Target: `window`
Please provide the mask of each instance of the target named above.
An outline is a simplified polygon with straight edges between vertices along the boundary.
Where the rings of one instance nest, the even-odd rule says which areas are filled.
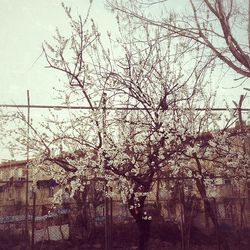
[[[98,207],[97,205],[96,212],[96,221],[103,221],[105,218],[105,206],[103,205],[99,205]]]
[[[49,186],[51,187],[49,187],[49,192],[48,197],[53,197],[54,195],[54,187]]]
[[[228,178],[215,178],[214,180],[213,178],[213,183],[217,186],[226,185],[230,185],[231,184],[231,180]]]
[[[22,168],[18,168],[17,171],[17,177],[21,178],[23,176],[23,172]]]
[[[216,178],[214,179],[213,180],[214,184],[218,186],[221,185],[225,184],[224,183],[224,182],[223,178]]]
[[[230,185],[231,184],[231,180],[227,178],[225,178],[224,181],[225,185]]]
[[[229,201],[224,201],[223,203],[219,203],[218,206],[218,214],[219,218],[224,219],[231,219],[232,217],[232,203]]]
[[[14,197],[13,189],[11,188],[8,193],[8,197],[7,198],[8,200],[12,200]]]

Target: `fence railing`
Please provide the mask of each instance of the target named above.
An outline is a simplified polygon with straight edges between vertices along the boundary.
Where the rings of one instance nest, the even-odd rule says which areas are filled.
[[[174,200],[161,200],[158,205],[153,201],[147,201],[145,208],[152,217],[152,221],[151,234],[152,238],[158,238],[163,241],[175,242],[186,241],[186,250],[190,244],[196,240],[200,241],[203,236],[204,240],[210,241],[208,235],[213,235],[213,244],[220,246],[222,237],[227,241],[239,244],[246,244],[246,236],[250,227],[250,211],[248,201],[243,199],[228,199],[220,200],[212,199],[204,200],[195,198],[194,200],[182,203],[178,199]],[[27,236],[24,231],[25,226],[25,206],[0,206],[0,240],[1,244],[12,244],[20,242],[27,245],[31,245],[31,238],[36,245],[40,242],[70,240],[75,242],[79,241],[94,244],[98,244],[103,245],[105,241],[105,226],[106,216],[104,203],[94,208],[90,203],[81,204],[71,203],[66,206],[59,205],[55,206],[48,204],[29,206],[28,211],[28,227],[29,235]],[[120,201],[114,200],[110,200],[112,203],[111,223],[108,229],[112,234],[111,240],[112,245],[123,244],[127,244],[126,237],[130,237],[131,244],[136,240],[137,228],[127,206]],[[159,228],[169,232],[163,236]],[[200,239],[196,239],[198,231]]]

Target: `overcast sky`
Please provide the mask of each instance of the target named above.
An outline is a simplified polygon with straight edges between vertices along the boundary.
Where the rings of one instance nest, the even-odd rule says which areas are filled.
[[[30,90],[31,104],[60,104],[51,97],[56,96],[51,88],[59,86],[58,80],[59,76],[55,71],[45,68],[46,63],[43,56],[41,56],[43,41],[51,39],[57,26],[62,30],[67,29],[67,20],[63,9],[61,5],[61,0],[0,0],[0,81],[0,104],[27,104],[26,94],[26,90]],[[115,25],[115,20],[112,14],[107,11],[104,6],[105,0],[94,0],[92,11],[92,17],[97,23],[101,32],[114,29]],[[71,6],[74,12],[84,15],[89,5],[89,0],[66,0],[64,3]],[[231,98],[238,100],[240,94],[244,93],[241,87],[236,89],[223,90],[219,93],[224,98]],[[173,9],[181,7],[184,0],[173,0],[172,5]],[[233,76],[228,80],[227,85],[232,86],[236,84],[231,80]],[[2,154],[0,160],[7,157]]]
[[[26,103],[26,90],[29,89],[32,103],[37,104],[52,102],[51,96],[53,96],[52,87],[58,85],[58,78],[55,72],[44,68],[46,64],[43,56],[39,57],[41,54],[41,46],[43,41],[51,39],[57,26],[62,29],[67,28],[67,20],[63,9],[61,5],[61,0],[0,0],[0,68],[0,93],[1,103],[11,103],[12,101],[18,104]],[[114,22],[113,16],[105,10],[104,4],[104,0],[95,0],[93,6],[92,15],[99,24],[101,30],[106,30],[111,29]],[[89,0],[69,0],[63,2],[67,5],[71,5],[73,10],[82,14],[86,13],[89,4]]]
[[[30,91],[31,104],[60,104],[57,100],[53,99],[56,95],[52,88],[60,85],[58,80],[60,76],[57,72],[45,68],[46,64],[43,56],[41,56],[42,48],[42,44],[44,40],[49,41],[54,34],[57,26],[63,31],[69,27],[65,13],[61,5],[62,0],[0,0],[0,89],[0,104],[27,104],[26,91]],[[97,22],[99,27],[103,32],[113,27],[114,23],[114,17],[104,8],[104,0],[94,0],[92,10],[92,16]],[[63,2],[72,8],[73,14],[85,14],[89,6],[89,0],[67,0]],[[10,158],[9,150],[0,146],[0,161]],[[31,114],[32,118],[40,117],[42,110],[31,110]],[[15,156],[16,160],[20,157]]]
[[[30,89],[31,103],[36,104],[55,103],[51,97],[54,96],[52,89],[53,86],[58,86],[58,76],[56,72],[49,69],[43,68],[46,64],[43,56],[39,57],[41,54],[41,45],[43,41],[51,39],[57,26],[63,30],[67,26],[67,22],[63,8],[61,6],[61,0],[0,0],[0,59],[0,103],[9,103],[14,102],[18,104],[22,104],[26,103],[26,90]],[[104,0],[94,0],[92,11],[92,15],[98,24],[99,28],[103,33],[106,30],[112,30],[115,25],[113,16],[104,8]],[[65,4],[72,6],[73,11],[84,14],[88,8],[89,0],[66,0]],[[224,95],[233,95],[237,96],[242,93],[242,88],[232,91],[223,92]],[[180,3],[185,1],[176,0],[172,4],[173,8],[180,8]]]

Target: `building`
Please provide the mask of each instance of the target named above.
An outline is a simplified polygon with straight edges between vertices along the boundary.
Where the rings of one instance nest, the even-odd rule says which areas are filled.
[[[11,161],[0,164],[0,201],[2,205],[0,209],[0,216],[6,214],[6,206],[13,207],[24,207],[26,203],[26,194],[28,194],[28,202],[30,206],[33,202],[33,186],[36,190],[36,204],[38,208],[37,214],[45,215],[53,205],[54,195],[58,190],[63,188],[54,181],[50,176],[46,176],[40,173],[38,177],[36,175],[36,182],[33,181],[34,174],[31,167],[29,170],[29,180],[26,179],[27,161]],[[214,165],[205,164],[209,173],[214,175],[207,178],[213,181],[212,185],[206,190],[208,200],[209,198],[217,217],[220,223],[224,223],[235,226],[242,225],[242,220],[246,225],[250,224],[249,201],[249,190],[247,188],[248,180],[250,179],[247,175],[250,171],[246,171],[246,176],[240,179],[236,180],[220,176],[216,176],[217,172],[213,170]],[[159,181],[157,179],[152,188],[152,192],[148,196],[146,204],[152,211],[155,205],[158,210],[157,202],[161,202],[161,214],[163,219],[168,220],[174,220],[178,222],[182,216],[181,212],[183,210],[180,198],[181,192],[185,192],[185,197],[196,197],[196,203],[190,203],[191,209],[196,221],[196,225],[201,224],[207,226],[204,217],[208,217],[204,212],[204,202],[196,187],[194,179],[184,176],[181,186],[175,179],[169,179],[165,177]],[[92,180],[93,188],[84,202],[92,203],[90,210],[94,210],[95,220],[104,221],[105,213],[105,206],[104,199],[95,201],[96,197],[96,183]],[[119,194],[113,201],[113,211],[114,221],[125,221],[129,216],[128,209],[120,200]],[[77,157],[84,157],[84,155],[77,154]],[[250,146],[246,143],[248,152]],[[208,133],[201,136],[210,136]],[[27,184],[28,182],[28,192],[26,192]],[[197,202],[199,199],[199,205]]]
[[[28,205],[32,205],[34,197],[33,194],[34,188],[36,191],[36,206],[51,205],[52,203],[55,191],[59,188],[55,181],[49,177],[40,174],[38,181],[34,182],[33,177],[33,172],[31,168],[29,170],[27,167],[27,160],[22,160],[20,161],[11,161],[5,162],[0,164],[0,215],[10,214],[10,208],[14,209],[23,208],[26,206],[26,202],[28,202]],[[29,199],[26,201],[26,197]]]

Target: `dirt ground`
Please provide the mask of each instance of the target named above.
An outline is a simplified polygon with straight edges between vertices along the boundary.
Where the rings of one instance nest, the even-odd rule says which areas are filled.
[[[47,241],[45,242],[40,242],[34,245],[34,250],[95,250],[99,249],[100,250],[104,250],[104,246],[100,243],[96,243],[91,245],[86,243],[80,244],[81,243],[75,244],[70,243],[72,242],[66,241],[55,242],[51,241]],[[181,243],[179,242],[175,244],[158,240],[150,240],[147,250],[181,250]],[[24,244],[18,244],[17,246],[11,247],[7,245],[1,244],[0,246],[0,250],[32,250],[31,247]],[[212,246],[204,245],[190,245],[189,250],[213,250],[224,249],[217,246],[219,245],[210,245]],[[118,243],[113,243],[112,250],[135,250],[139,249],[135,245],[119,246]],[[250,246],[244,245],[240,246],[232,246],[232,244],[228,250],[248,250]]]

